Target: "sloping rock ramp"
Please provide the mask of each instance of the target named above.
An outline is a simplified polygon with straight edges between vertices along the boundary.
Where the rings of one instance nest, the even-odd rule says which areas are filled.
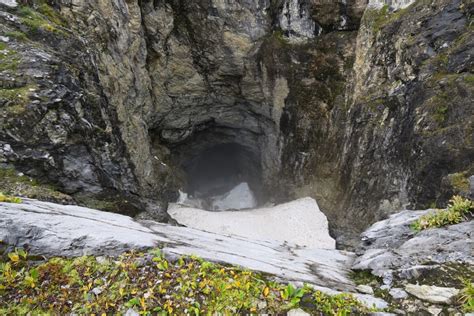
[[[137,222],[126,216],[75,206],[68,206],[26,199],[22,204],[0,203],[0,240],[8,247],[28,247],[31,254],[50,256],[77,256],[90,254],[99,255],[114,255],[130,249],[144,249],[152,247],[161,247],[167,256],[196,255],[211,261],[231,264],[273,275],[280,279],[295,282],[306,282],[326,292],[342,291],[351,292],[355,291],[355,286],[348,277],[349,269],[354,260],[354,254],[336,250],[314,249],[302,248],[291,244],[267,241],[256,241],[241,237],[231,237],[184,227],[172,226],[151,221]],[[369,296],[357,294],[361,300],[383,306],[384,302]]]

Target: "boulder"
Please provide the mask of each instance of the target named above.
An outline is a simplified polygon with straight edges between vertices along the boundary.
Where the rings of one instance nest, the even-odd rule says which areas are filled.
[[[474,242],[471,236],[474,226],[474,221],[470,221],[438,228],[427,229],[417,233],[409,226],[419,217],[434,210],[412,211],[407,210],[393,215],[387,219],[374,224],[361,234],[362,242],[358,250],[360,256],[355,260],[353,268],[359,270],[371,270],[375,275],[384,277],[394,274],[403,279],[413,279],[431,271],[433,272],[442,266],[449,263],[463,264],[471,270],[474,263],[471,251],[474,247]]]
[[[452,304],[455,297],[459,294],[459,290],[454,288],[450,288],[433,286],[423,285],[407,284],[404,289],[410,294],[422,300],[435,304]]]
[[[289,311],[288,310],[287,316],[310,316],[310,314],[301,309],[297,308],[299,309],[293,309]]]
[[[370,295],[374,294],[374,292],[371,286],[365,285],[359,285],[358,287],[357,285],[357,290],[361,293],[368,294],[372,294]]]
[[[407,297],[408,295],[403,289],[399,288],[392,288],[391,290],[390,288],[389,294],[395,299],[403,299]]]

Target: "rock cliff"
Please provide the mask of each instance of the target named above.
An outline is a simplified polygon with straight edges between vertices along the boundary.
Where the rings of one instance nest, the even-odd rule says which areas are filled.
[[[265,199],[283,201],[302,196],[315,196],[329,220],[333,234],[345,245],[365,227],[402,207],[419,207],[443,203],[454,193],[469,194],[469,176],[473,174],[472,39],[473,2],[462,0],[416,1],[412,3],[396,1],[383,5],[378,1],[367,1],[271,0],[248,1],[204,0],[112,1],[80,0],[22,1],[23,5],[0,0],[0,161],[3,167],[8,167],[73,196],[78,203],[134,215],[145,209],[155,219],[166,220],[165,204],[176,199],[178,190],[186,185],[186,169],[206,151],[223,144],[236,144],[245,155],[241,162]]]

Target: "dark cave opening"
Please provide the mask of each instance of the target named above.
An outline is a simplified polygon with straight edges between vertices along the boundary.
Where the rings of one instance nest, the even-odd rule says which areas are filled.
[[[203,198],[223,194],[229,191],[240,183],[247,182],[253,191],[258,191],[261,184],[261,167],[257,155],[243,146],[236,143],[219,144],[203,150],[182,163],[187,179],[187,186],[186,191],[196,197]]]
[[[194,198],[206,199],[227,193],[241,183],[247,183],[259,204],[264,203],[265,199],[263,180],[262,156],[261,147],[262,135],[245,129],[233,128],[214,124],[210,124],[183,140],[175,143],[166,144],[170,151],[170,158],[174,165],[180,168],[185,181],[182,190]]]

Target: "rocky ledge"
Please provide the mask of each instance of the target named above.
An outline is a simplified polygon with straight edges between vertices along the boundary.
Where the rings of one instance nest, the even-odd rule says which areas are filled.
[[[456,277],[473,278],[472,239],[473,221],[440,228],[430,229],[417,233],[410,227],[411,223],[429,211],[404,211],[375,224],[362,234],[362,241],[357,253],[338,250],[304,247],[285,241],[252,239],[247,237],[206,232],[195,228],[173,226],[152,221],[136,221],[129,217],[82,207],[56,204],[27,199],[20,203],[0,203],[0,237],[2,250],[7,252],[17,247],[27,248],[30,254],[46,256],[117,255],[128,250],[160,247],[169,260],[174,260],[183,255],[195,255],[211,261],[239,266],[271,275],[282,281],[298,284],[307,283],[326,293],[350,292],[355,294],[357,298],[369,305],[375,304],[378,308],[389,308],[401,315],[411,311],[424,311],[453,313],[460,310],[458,298],[462,286]]]

